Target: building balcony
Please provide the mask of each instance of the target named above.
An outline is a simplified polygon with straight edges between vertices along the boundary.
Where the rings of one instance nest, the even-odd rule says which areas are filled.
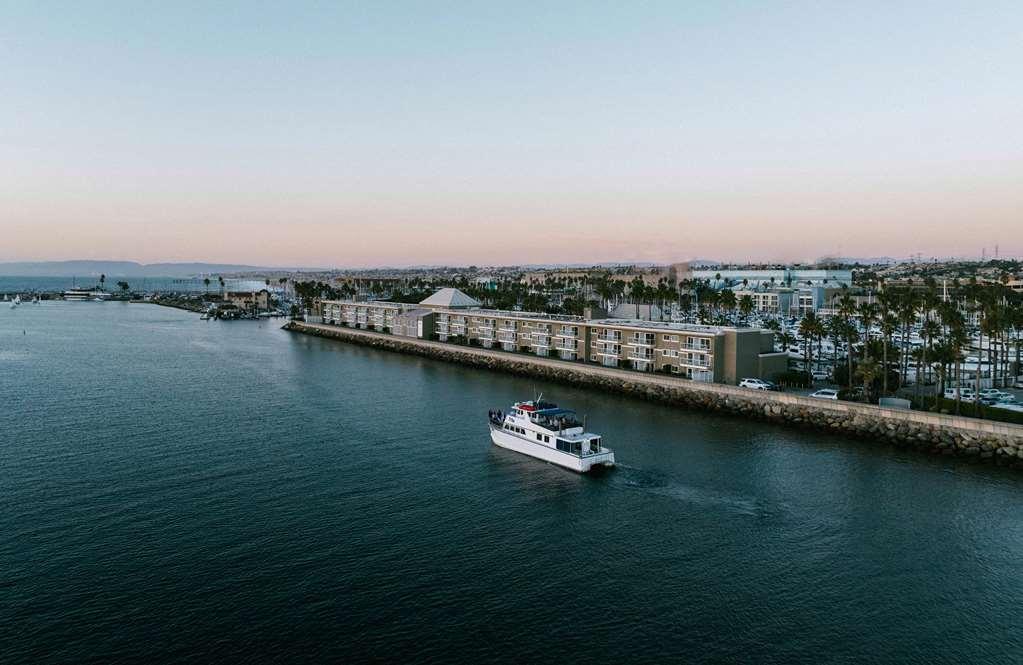
[[[646,362],[652,362],[654,358],[652,353],[649,354],[641,352],[630,352],[627,357],[631,360]]]
[[[609,334],[603,333],[597,335],[597,340],[605,342],[612,342],[619,343],[621,342],[621,338],[620,334]]]
[[[710,363],[709,359],[693,359],[679,358],[678,363],[683,366],[693,367],[710,368]]]
[[[684,343],[680,345],[681,349],[692,351],[696,351],[710,354],[711,350],[710,346],[703,346],[695,344],[688,343]]]

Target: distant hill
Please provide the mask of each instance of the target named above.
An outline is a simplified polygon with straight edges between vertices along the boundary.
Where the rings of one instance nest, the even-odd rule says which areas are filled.
[[[96,276],[104,274],[110,277],[188,277],[203,274],[213,274],[266,271],[271,272],[300,270],[298,268],[206,263],[165,263],[141,264],[136,262],[124,261],[72,260],[68,261],[20,262],[0,263],[0,275],[33,277]]]

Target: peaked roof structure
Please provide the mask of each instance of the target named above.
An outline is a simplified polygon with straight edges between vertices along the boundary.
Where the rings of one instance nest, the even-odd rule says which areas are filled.
[[[422,306],[434,308],[468,308],[479,307],[480,303],[460,290],[453,288],[443,288],[419,303]]]

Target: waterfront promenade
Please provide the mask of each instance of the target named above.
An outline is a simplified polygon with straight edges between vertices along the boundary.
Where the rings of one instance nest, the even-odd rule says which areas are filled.
[[[894,409],[841,401],[828,401],[790,394],[751,390],[728,385],[696,382],[670,376],[614,368],[516,353],[464,346],[328,325],[293,321],[284,327],[289,330],[397,352],[412,354],[494,370],[601,389],[701,410],[734,414],[825,431],[844,432],[875,442],[916,449],[930,453],[968,457],[1023,469],[1023,426],[942,414]]]

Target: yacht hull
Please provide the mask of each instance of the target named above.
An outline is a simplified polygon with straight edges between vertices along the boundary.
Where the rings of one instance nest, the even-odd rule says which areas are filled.
[[[614,452],[582,457],[561,451],[544,445],[538,442],[536,443],[508,433],[503,430],[491,425],[490,430],[492,440],[495,445],[569,469],[578,473],[586,473],[598,467],[608,467],[614,465]]]

